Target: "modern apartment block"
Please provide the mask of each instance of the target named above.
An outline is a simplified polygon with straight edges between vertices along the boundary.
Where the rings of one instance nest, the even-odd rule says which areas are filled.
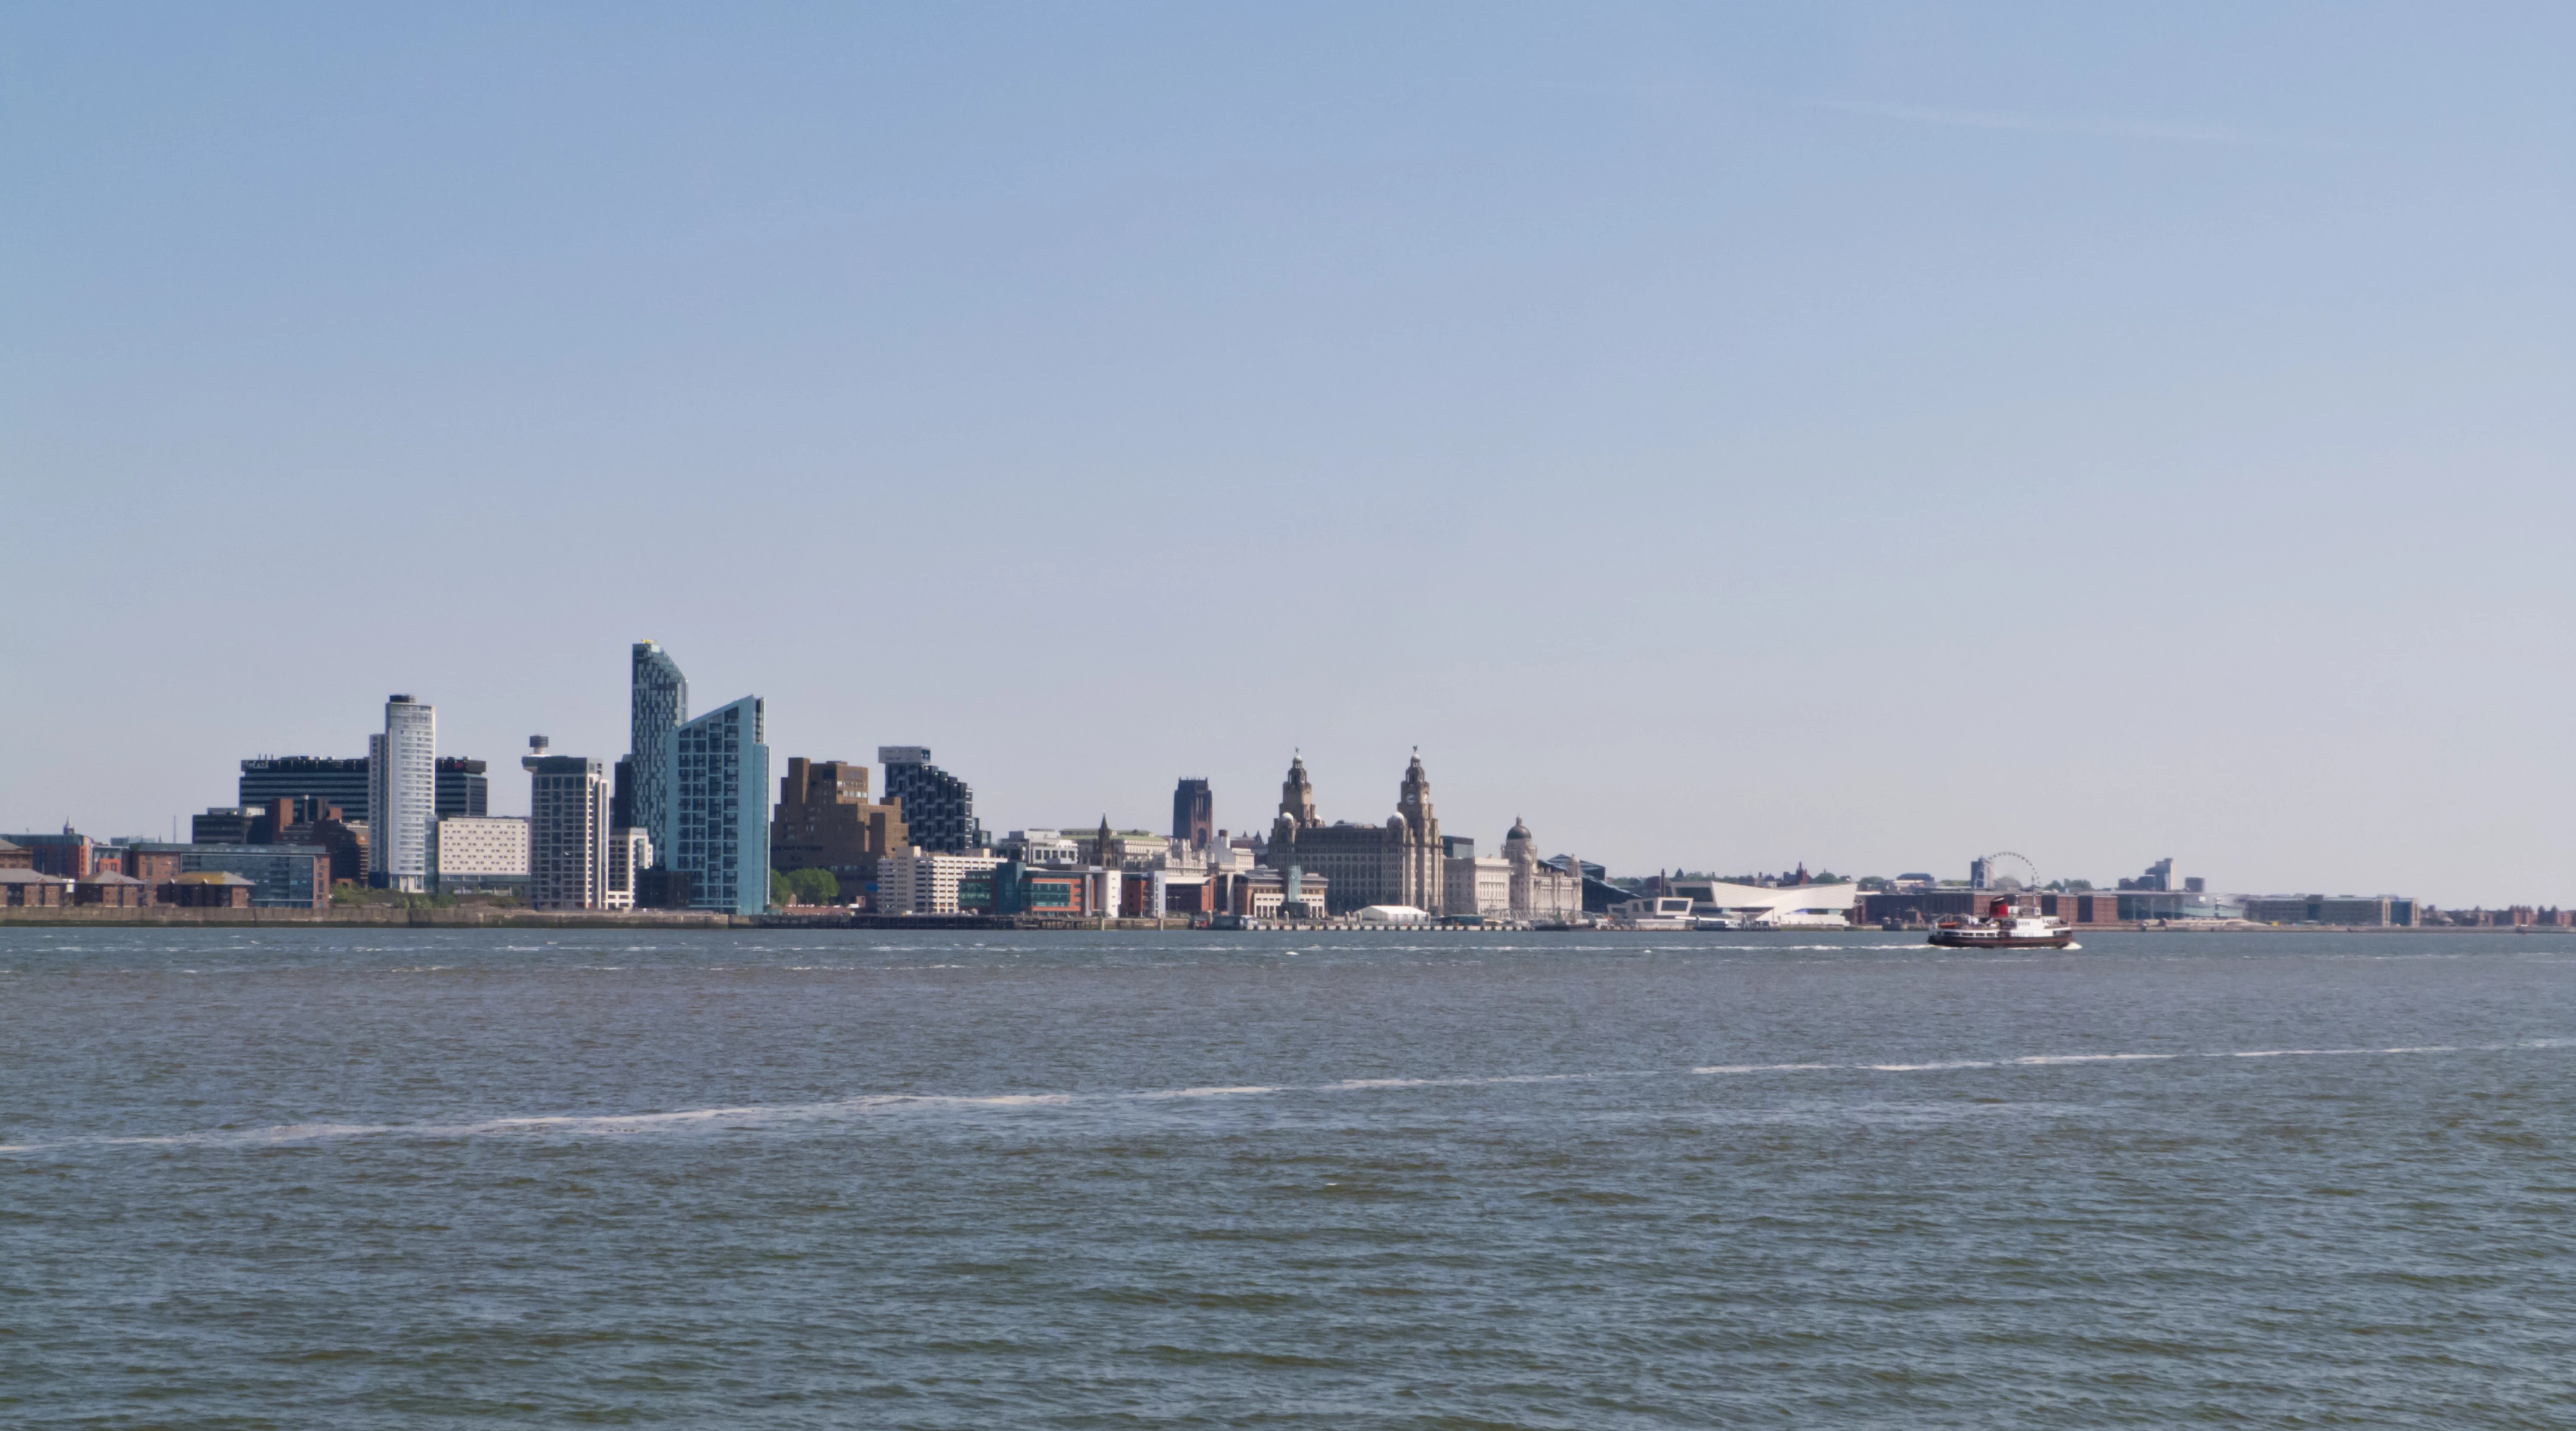
[[[431,872],[429,850],[436,817],[436,725],[434,708],[406,694],[394,694],[386,701],[384,734],[370,736],[368,798],[370,838],[371,882],[380,887],[409,892],[426,892]]]
[[[524,817],[453,816],[439,819],[433,833],[434,885],[439,893],[521,893],[529,883],[530,824]]]
[[[880,746],[877,758],[885,768],[884,798],[898,803],[912,844],[928,852],[958,854],[985,848],[986,838],[973,813],[973,790],[965,782],[931,764],[931,751],[925,746]]]
[[[667,760],[669,736],[688,720],[688,683],[675,661],[653,641],[634,642],[631,652],[630,720],[631,812],[622,823],[646,831],[660,859],[668,856],[672,843],[670,788],[672,776]],[[765,786],[765,774],[757,784]]]
[[[690,907],[754,915],[766,907],[770,862],[767,798],[769,751],[765,743],[765,703],[747,696],[677,727],[664,737],[661,761],[669,775],[667,835],[654,838],[657,861],[690,877]]]
[[[1212,787],[1209,781],[1202,778],[1181,778],[1174,792],[1171,833],[1172,838],[1183,841],[1188,849],[1205,850],[1214,839]]]
[[[606,909],[610,886],[610,782],[599,759],[550,755],[545,737],[531,739],[531,753],[520,762],[531,775],[531,811],[528,822],[528,899],[533,908],[567,910]]]

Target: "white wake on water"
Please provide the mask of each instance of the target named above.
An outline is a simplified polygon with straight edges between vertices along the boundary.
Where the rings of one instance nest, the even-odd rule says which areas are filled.
[[[523,1115],[444,1123],[298,1123],[153,1135],[89,1135],[0,1145],[0,1155],[27,1155],[59,1150],[120,1147],[253,1148],[355,1138],[463,1139],[518,1134],[616,1136],[695,1128],[749,1129],[915,1111],[1036,1109],[1298,1094],[1337,1094],[1669,1077],[1671,1070],[1621,1070],[1580,1073],[1353,1079],[1310,1085],[1219,1085],[1096,1093],[1053,1092],[979,1095],[873,1094],[799,1104],[729,1106],[626,1114]],[[2181,1060],[2423,1055],[2576,1048],[2576,1038],[2544,1038],[2492,1044],[2208,1051],[2191,1053],[2141,1052],[2050,1054],[1908,1063],[1785,1063],[1695,1066],[1688,1075],[1750,1075],[1831,1071],[1859,1073],[1921,1073]]]

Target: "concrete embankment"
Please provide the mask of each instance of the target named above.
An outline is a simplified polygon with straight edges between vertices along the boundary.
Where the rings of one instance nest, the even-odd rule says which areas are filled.
[[[706,911],[568,912],[472,907],[407,907],[392,904],[321,908],[200,909],[171,906],[26,908],[0,907],[0,926],[90,927],[95,926],[427,927],[617,928],[624,929],[716,929],[757,927],[760,919]]]

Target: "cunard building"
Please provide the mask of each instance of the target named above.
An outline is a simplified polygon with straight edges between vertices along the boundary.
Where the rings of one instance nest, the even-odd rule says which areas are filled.
[[[1432,808],[1427,779],[1417,751],[1401,783],[1398,811],[1382,825],[1324,824],[1317,813],[1312,788],[1301,756],[1292,761],[1264,860],[1283,872],[1292,866],[1327,879],[1327,912],[1340,916],[1373,905],[1409,905],[1437,916],[1443,912],[1444,877],[1439,827]]]

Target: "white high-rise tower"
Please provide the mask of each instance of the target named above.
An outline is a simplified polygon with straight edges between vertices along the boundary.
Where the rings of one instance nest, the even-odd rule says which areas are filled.
[[[386,701],[384,734],[369,736],[369,846],[371,883],[404,892],[426,892],[431,865],[430,854],[436,817],[435,802],[436,728],[434,707],[417,702],[412,695],[394,694]]]

